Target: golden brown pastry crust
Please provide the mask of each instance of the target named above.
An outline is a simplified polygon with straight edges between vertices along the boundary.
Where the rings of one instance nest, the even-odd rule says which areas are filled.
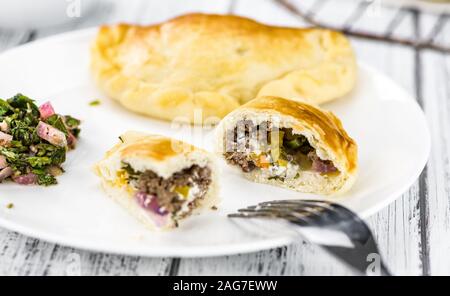
[[[165,169],[180,170],[183,161],[188,158],[196,158],[202,154],[207,155],[210,154],[206,151],[182,141],[160,135],[143,133],[132,131],[128,131],[119,137],[120,141],[105,154],[104,160],[118,159],[122,161],[134,159],[135,160],[142,164],[152,164]],[[154,171],[158,172],[157,167]]]
[[[147,26],[119,25],[101,27],[92,49],[92,69],[97,83],[108,95],[132,111],[163,119],[170,120],[182,116],[193,122],[195,109],[201,109],[203,118],[215,116],[220,118],[257,95],[272,95],[311,100],[316,103],[328,101],[344,95],[354,87],[356,73],[355,58],[348,40],[340,33],[322,29],[299,29],[267,26],[245,18],[234,16],[192,14],[179,17],[159,25]]]
[[[299,170],[299,178],[280,179],[268,177],[264,170],[255,170],[248,172],[244,172],[244,176],[253,181],[275,185],[303,192],[328,195],[332,194],[343,193],[350,189],[356,179],[358,164],[357,144],[345,131],[340,120],[332,113],[306,103],[277,97],[264,96],[256,98],[233,111],[224,118],[216,129],[217,145],[216,149],[217,153],[223,155],[227,152],[234,152],[225,150],[229,132],[235,129],[241,120],[252,121],[255,125],[264,122],[270,122],[279,128],[292,128],[293,134],[303,134],[315,149],[318,156],[324,160],[330,160],[338,170],[338,174],[323,175],[317,172]]]
[[[150,161],[163,162],[169,158],[177,156],[187,151],[192,151],[196,149],[200,150],[200,149],[186,143],[183,143],[174,139],[158,135],[145,135],[137,133],[127,133],[120,137],[124,141],[118,145],[121,145],[120,157],[124,159],[131,157],[143,158]],[[176,148],[181,148],[180,144],[185,145],[186,150],[178,149]]]

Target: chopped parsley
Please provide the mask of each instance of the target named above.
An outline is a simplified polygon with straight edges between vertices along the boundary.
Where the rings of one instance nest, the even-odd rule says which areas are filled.
[[[284,182],[285,178],[281,176],[271,176],[267,179],[270,180],[278,180]]]
[[[99,100],[94,100],[90,102],[89,105],[92,106],[97,106],[101,104],[101,101]]]
[[[136,171],[127,163],[122,162],[122,169],[126,172],[128,176],[128,180],[135,180],[139,179],[140,173]]]

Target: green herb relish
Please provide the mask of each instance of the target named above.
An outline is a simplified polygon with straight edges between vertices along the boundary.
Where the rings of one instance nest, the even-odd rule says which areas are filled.
[[[80,120],[67,115],[63,116],[55,113],[50,103],[46,103],[39,107],[35,104],[33,100],[21,94],[6,100],[0,99],[0,182],[4,180],[9,179],[17,183],[26,185],[35,184],[46,186],[57,184],[56,176],[63,172],[61,165],[66,161],[66,152],[75,148],[76,141],[80,133]]]

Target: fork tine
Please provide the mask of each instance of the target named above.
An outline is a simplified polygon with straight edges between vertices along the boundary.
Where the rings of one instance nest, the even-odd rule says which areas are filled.
[[[267,218],[271,216],[258,213],[260,214],[258,214],[236,213],[232,214],[228,214],[228,217],[231,218],[256,218],[263,217]]]
[[[237,214],[232,214],[228,217],[237,218],[241,218],[244,214],[246,217],[276,218],[286,219],[294,223],[304,225],[308,225],[309,213],[307,212],[292,211],[292,209],[288,208],[266,208],[258,206],[251,206],[244,209],[239,209]]]
[[[349,223],[353,221],[363,222],[354,214],[348,210],[343,211],[344,207],[332,203],[312,200],[285,200],[283,201],[278,201],[261,203],[258,208],[266,210],[277,210],[292,211],[289,215],[291,221],[295,223],[301,218],[301,226],[323,226],[332,223],[336,227],[340,227],[344,223]]]
[[[319,226],[328,225],[332,223],[334,228],[338,228],[343,229],[346,234],[353,239],[365,243],[369,237],[367,233],[371,233],[370,230],[361,218],[360,218],[350,210],[341,205],[329,202],[306,200],[296,200],[290,203],[283,202],[277,202],[271,205],[263,205],[260,207],[265,209],[283,206],[287,207],[296,212],[300,210],[305,214],[305,212],[309,214],[307,222],[309,226]],[[349,224],[351,224],[361,229],[358,231],[354,231],[357,229],[349,229],[345,225]]]
[[[329,211],[335,211],[335,209],[327,204],[323,205],[322,204],[298,202],[291,203],[287,202],[278,202],[276,203],[268,203],[260,204],[259,206],[263,209],[288,209],[297,213],[299,212],[306,213],[309,215],[318,215],[321,213]]]
[[[259,213],[243,214],[245,213],[237,213],[233,214],[229,214],[228,217],[231,218],[245,218],[249,219],[254,218],[258,218],[279,219],[283,219],[291,222],[297,224],[304,226],[308,225],[308,223],[305,218],[299,217],[295,217],[287,215],[285,216],[268,215]]]
[[[269,209],[263,210],[265,209],[251,209],[245,208],[247,209],[240,209],[239,208],[238,213],[246,214],[244,213],[253,213],[270,214],[275,215],[276,213],[277,212]]]
[[[239,208],[238,213],[245,214],[259,214],[277,217],[283,217],[288,216],[285,214],[290,214],[290,211],[284,210],[273,209],[267,208],[268,209],[258,208],[247,208],[245,209],[240,209]]]
[[[363,223],[360,225],[365,225],[365,224],[361,218],[350,210],[344,206],[340,205],[340,204],[322,200],[305,200],[305,202],[309,203],[316,204],[316,206],[321,206],[328,209],[330,212],[339,215],[340,219],[354,220]]]
[[[260,205],[259,207],[262,209],[283,209],[298,210],[302,210],[306,212],[320,210],[320,211],[327,210],[332,210],[332,208],[330,207],[320,205],[300,204],[299,204],[277,203],[279,204],[272,204]]]
[[[286,204],[291,205],[321,205],[325,206],[326,205],[330,207],[334,204],[330,202],[322,200],[277,200],[273,201],[265,202],[258,204],[261,205],[288,205]]]
[[[278,205],[276,206],[263,206],[262,205],[261,210],[266,211],[276,211],[286,213],[286,215],[294,217],[298,219],[304,219],[302,220],[310,219],[314,216],[316,216],[320,215],[320,212],[324,212],[321,209],[309,208],[297,206],[293,206],[285,205],[287,206]]]
[[[265,211],[269,211],[273,212],[278,211],[291,211],[294,209],[302,209],[299,207],[297,207],[293,205],[285,204],[269,205],[268,203],[267,205],[259,204],[260,205],[246,207],[248,208],[239,209],[238,212],[250,212]]]
[[[344,207],[326,200],[277,200],[273,201],[265,202],[259,204],[248,208],[255,209],[285,209],[289,209],[298,213],[301,211],[304,214],[308,213],[308,216],[317,216],[323,213],[330,215],[339,215],[339,217],[345,220],[360,220],[355,214]]]
[[[277,218],[286,219],[294,223],[304,226],[319,226],[330,223],[335,223],[336,227],[341,224],[350,221],[354,221],[356,216],[350,211],[343,211],[337,205],[327,201],[317,200],[276,200],[278,201],[264,202],[254,206],[250,206],[244,209],[239,209],[237,214],[245,214],[248,216],[253,215],[253,217],[268,218]],[[232,216],[235,218],[242,217],[240,216]]]
[[[357,215],[347,208],[339,204],[328,201],[322,200],[299,200],[294,202],[298,204],[309,205],[319,208],[320,208],[325,212],[329,213],[331,216],[331,214],[339,216],[339,220],[342,222],[348,221],[355,220],[359,222],[364,222]],[[362,226],[366,224],[362,223]]]

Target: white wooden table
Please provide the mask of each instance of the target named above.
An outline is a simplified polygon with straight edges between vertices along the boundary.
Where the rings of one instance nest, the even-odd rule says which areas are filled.
[[[372,217],[368,221],[375,234],[383,255],[394,273],[400,275],[450,275],[450,77],[450,56],[441,53],[356,38],[352,38],[359,60],[366,62],[391,77],[417,99],[426,112],[432,136],[432,153],[427,167],[418,181],[395,202]],[[257,253],[204,259],[144,258],[93,253],[52,244],[0,229],[0,275],[60,275],[71,274],[94,275],[352,275],[351,271],[315,246],[302,242],[289,246]],[[164,0],[133,0],[123,1],[101,0],[95,12],[67,26],[42,30],[18,31],[13,32],[0,29],[0,51],[53,34],[104,23],[129,22],[145,24],[159,22],[173,16],[189,12],[231,13],[248,16],[260,21],[278,25],[305,26],[301,18],[276,0]],[[394,36],[415,37],[428,35],[437,21],[444,27],[436,39],[450,43],[450,25],[445,23],[448,17],[397,9],[359,6],[353,1],[288,0],[295,7],[307,8],[311,14],[331,24],[340,24],[344,22],[349,26],[381,32],[390,30]]]

